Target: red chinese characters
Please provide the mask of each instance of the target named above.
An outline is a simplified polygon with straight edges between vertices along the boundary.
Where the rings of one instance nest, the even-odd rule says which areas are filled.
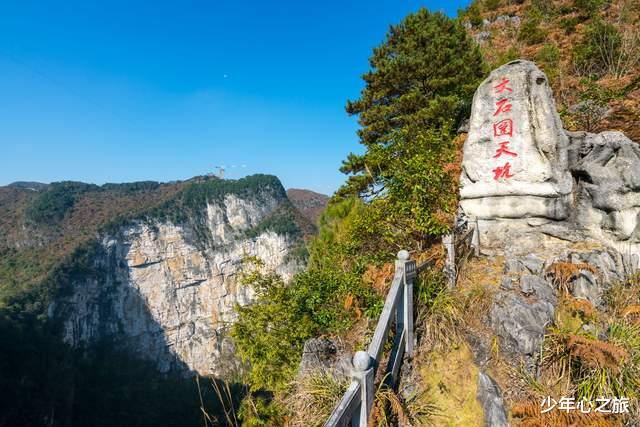
[[[512,107],[512,104],[507,102],[510,101],[506,98],[501,100],[496,103],[497,108],[495,112],[494,111],[494,116],[504,112],[510,112]]]
[[[493,123],[493,137],[513,137],[513,118],[505,118]],[[494,180],[507,179],[511,178],[515,175],[511,171],[512,165],[507,161],[502,165],[497,166],[492,170]],[[498,159],[504,156],[514,158],[519,155],[509,147],[510,141],[509,140],[498,142],[499,146],[495,151],[493,158]],[[496,103],[496,109],[493,116],[497,116],[510,113],[513,106],[510,99],[508,97],[500,99]],[[505,93],[507,96],[514,91],[510,86],[510,82],[508,78],[503,77],[498,85],[494,86],[495,93],[499,95]]]
[[[493,124],[494,136],[513,136],[513,124],[512,119],[506,119]]]
[[[500,145],[498,149],[496,150],[496,154],[492,157],[497,158],[503,155],[508,155],[513,157],[517,157],[517,153],[514,152],[509,150],[508,146],[510,142],[509,141],[505,141],[498,144]]]
[[[498,85],[494,87],[496,94],[500,94],[505,91],[505,90],[509,92],[513,92],[512,88],[507,85],[509,85],[509,81],[507,78],[503,77],[501,81]]]
[[[510,178],[514,176],[514,175],[510,173],[511,164],[507,161],[503,166],[499,166],[493,169],[492,172],[494,172],[494,180],[497,180],[501,178]]]

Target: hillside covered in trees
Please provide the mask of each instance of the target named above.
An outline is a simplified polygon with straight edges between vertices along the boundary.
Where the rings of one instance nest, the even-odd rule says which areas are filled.
[[[474,2],[454,19],[422,9],[391,26],[383,43],[373,49],[369,69],[362,75],[365,85],[358,99],[347,101],[346,112],[358,118],[360,139],[365,154],[348,154],[340,170],[349,176],[321,217],[319,235],[310,244],[309,270],[295,277],[289,286],[271,274],[256,274],[247,279],[261,288],[257,302],[242,309],[233,333],[240,353],[251,367],[247,381],[254,393],[246,398],[240,411],[247,425],[321,425],[346,388],[345,374],[305,374],[298,365],[313,336],[329,337],[337,354],[350,355],[367,345],[393,274],[392,260],[399,249],[408,249],[419,260],[431,260],[441,269],[445,258],[439,238],[453,230],[457,209],[463,145],[467,137],[473,92],[492,69],[519,58],[532,60],[547,74],[565,130],[619,130],[638,142],[640,89],[639,5],[633,1],[527,1],[487,0]],[[640,389],[633,373],[638,367],[637,329],[628,313],[640,302],[636,275],[605,284],[607,304],[597,307],[570,294],[561,298],[545,342],[543,374],[511,368],[498,337],[485,325],[504,272],[510,269],[503,256],[474,259],[461,274],[456,290],[450,290],[438,268],[419,281],[416,293],[419,352],[408,375],[410,392],[377,389],[373,425],[483,425],[482,408],[476,398],[477,354],[468,337],[481,336],[488,338],[489,368],[509,395],[510,421],[517,425],[623,425],[620,418],[541,417],[538,398],[545,393],[557,393],[560,382],[566,386],[562,391],[577,398],[615,392],[636,401]],[[574,280],[580,267],[555,259],[545,274],[566,284]],[[610,363],[595,369],[593,359],[617,352],[629,361],[623,377]],[[610,332],[610,337],[583,332],[593,327]],[[274,393],[269,399],[259,392],[266,389]],[[554,374],[562,379],[550,386]]]
[[[377,388],[371,425],[484,425],[476,378],[483,368],[497,383],[512,425],[631,425],[638,420],[640,349],[640,285],[637,274],[613,275],[601,284],[597,302],[575,296],[579,276],[598,276],[608,262],[580,255],[585,250],[607,251],[574,241],[572,259],[510,259],[502,254],[470,258],[452,290],[443,271],[446,256],[441,237],[457,230],[464,143],[467,139],[474,93],[492,70],[516,59],[531,59],[546,75],[565,129],[591,131],[620,130],[636,143],[640,140],[640,6],[637,0],[476,0],[454,18],[422,8],[389,27],[384,42],[373,49],[360,97],[346,101],[346,113],[358,120],[362,154],[346,153],[341,169],[347,179],[324,208],[324,198],[294,190],[288,198],[276,177],[259,175],[232,182],[206,176],[172,183],[91,184],[64,182],[50,184],[22,183],[0,188],[0,341],[0,395],[0,425],[182,425],[321,426],[348,385],[348,376],[334,371],[306,374],[300,365],[309,343],[330,341],[336,359],[347,358],[369,342],[394,273],[396,252],[406,248],[417,261],[431,261],[435,267],[421,276],[415,287],[417,355],[403,372],[404,389]],[[239,362],[231,369],[192,378],[158,372],[158,361],[138,357],[152,346],[133,356],[108,338],[86,347],[70,345],[93,335],[91,315],[52,322],[53,314],[97,300],[116,301],[122,291],[91,294],[103,281],[117,288],[127,281],[152,301],[160,275],[175,287],[166,306],[182,304],[175,312],[197,314],[187,319],[172,316],[166,324],[177,324],[174,336],[216,338],[215,355]],[[487,320],[499,301],[514,301],[513,307],[552,306],[537,358],[517,359]],[[560,393],[579,398],[614,394],[631,399],[632,413],[625,418],[558,415],[545,419],[540,412],[540,397]],[[197,292],[203,282],[223,289],[214,299],[230,298],[222,310],[199,312],[195,297],[174,297],[180,289]],[[203,362],[186,339],[171,344],[182,351],[178,361]],[[88,312],[118,314],[125,305],[95,305]],[[111,338],[141,322],[111,323]],[[171,257],[151,257],[148,247],[170,248]],[[576,173],[577,181],[593,184],[593,177]],[[201,327],[203,322],[224,326],[225,336],[218,329]],[[151,323],[150,329],[161,334],[165,324]],[[554,287],[545,293],[538,276]],[[130,277],[106,272],[128,269]],[[536,290],[547,299],[535,302]]]

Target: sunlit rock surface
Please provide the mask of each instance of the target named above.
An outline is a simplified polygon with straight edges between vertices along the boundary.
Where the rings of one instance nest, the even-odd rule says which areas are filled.
[[[463,214],[478,221],[481,247],[484,251],[523,254],[536,250],[547,250],[581,242],[640,255],[640,146],[619,132],[605,132],[596,135],[583,132],[567,132],[562,127],[546,77],[531,61],[516,60],[494,70],[478,89],[474,97],[468,137],[464,146],[460,195]]]
[[[238,284],[238,274],[243,261],[249,257],[258,257],[267,269],[275,270],[288,280],[301,266],[301,261],[291,255],[291,250],[300,243],[299,238],[266,230],[255,236],[247,232],[257,226],[283,203],[282,195],[266,191],[259,195],[226,195],[223,200],[207,203],[198,216],[184,223],[175,224],[166,220],[140,221],[120,227],[117,231],[103,235],[92,257],[90,271],[77,274],[72,280],[68,294],[51,308],[52,315],[64,319],[64,340],[78,347],[103,340],[113,340],[134,353],[156,363],[160,371],[196,372],[200,374],[224,375],[233,371],[238,365],[232,343],[226,334],[235,317],[234,304],[246,305],[254,296],[253,289]]]
[[[536,217],[563,219],[567,217],[572,181],[568,168],[567,152],[568,140],[556,111],[547,78],[531,61],[514,61],[493,71],[479,87],[474,97],[468,137],[464,146],[461,186],[461,204],[467,214],[480,218],[515,218]]]

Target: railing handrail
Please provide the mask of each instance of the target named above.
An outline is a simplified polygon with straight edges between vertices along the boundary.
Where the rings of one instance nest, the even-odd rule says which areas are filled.
[[[398,253],[394,277],[381,314],[367,351],[360,351],[355,354],[353,361],[352,380],[347,390],[327,421],[324,427],[353,426],[366,426],[373,403],[374,388],[374,378],[395,316],[396,322],[396,336],[387,368],[389,375],[388,381],[392,384],[396,382],[403,356],[405,352],[409,355],[413,355],[413,281],[417,273],[416,262],[409,259],[409,253],[403,250]]]
[[[414,339],[413,322],[413,281],[418,274],[434,264],[433,260],[428,260],[418,265],[410,259],[408,251],[401,250],[395,263],[396,267],[393,280],[385,301],[383,309],[367,351],[360,351],[355,354],[353,360],[352,380],[347,390],[325,424],[324,427],[345,427],[349,425],[366,427],[373,404],[374,388],[374,379],[395,313],[396,325],[396,334],[386,370],[388,376],[384,379],[392,386],[396,384],[404,355],[413,356]],[[449,273],[451,285],[455,284],[457,274],[456,263],[456,237],[454,233],[444,237],[443,241],[448,253],[446,269]],[[474,218],[469,221],[469,226],[458,241],[468,243],[477,256],[479,252],[479,230],[477,220]]]
[[[398,304],[398,299],[401,295],[401,286],[403,283],[404,272],[402,268],[397,268],[381,314],[368,349],[368,353],[373,360],[379,361],[382,353],[393,318],[393,313],[396,309]]]

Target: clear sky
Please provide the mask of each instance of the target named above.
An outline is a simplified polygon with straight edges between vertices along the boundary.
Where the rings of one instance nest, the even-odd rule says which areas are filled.
[[[360,75],[367,70],[370,50],[384,39],[388,27],[422,6],[454,15],[467,1],[360,0],[290,1],[105,1],[77,0],[57,1],[4,0],[0,1],[0,186],[17,180],[42,181],[76,180],[94,183],[184,179],[214,171],[216,165],[227,165],[227,177],[234,178],[253,173],[276,174],[286,187],[306,188],[330,194],[343,182],[344,176],[337,170],[349,151],[362,152],[356,137],[357,122],[344,112],[345,100],[356,98],[362,86]]]

